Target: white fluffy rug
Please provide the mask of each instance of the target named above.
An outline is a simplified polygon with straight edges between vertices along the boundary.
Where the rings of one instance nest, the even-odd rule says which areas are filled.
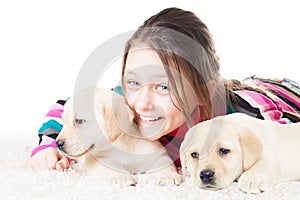
[[[179,186],[161,187],[150,182],[146,175],[140,175],[140,181],[138,185],[134,187],[123,187],[109,184],[105,182],[88,177],[82,176],[71,169],[65,172],[52,171],[34,172],[28,172],[23,169],[23,165],[29,155],[31,148],[36,144],[37,140],[36,135],[22,134],[1,134],[1,143],[0,150],[1,154],[0,163],[0,200],[15,199],[106,199],[156,199],[203,199],[207,200],[214,199],[230,200],[235,199],[266,199],[270,200],[281,199],[289,199],[293,200],[300,199],[300,182],[281,183],[272,186],[264,193],[256,195],[250,195],[240,192],[234,183],[230,188],[218,191],[208,191],[195,188],[189,180]]]

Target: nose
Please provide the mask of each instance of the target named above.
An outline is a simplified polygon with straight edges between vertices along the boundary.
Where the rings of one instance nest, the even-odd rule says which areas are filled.
[[[59,150],[63,150],[65,142],[62,140],[57,140],[56,142],[56,146],[57,146]]]
[[[210,169],[206,169],[200,172],[200,177],[201,181],[205,184],[208,184],[213,183],[214,179],[214,173],[215,175],[214,171],[213,171]]]
[[[154,107],[154,97],[153,92],[151,88],[151,85],[146,85],[142,87],[141,87],[137,90],[130,94],[132,95],[128,97],[128,101],[129,103],[135,110],[140,111],[148,111],[153,109]]]

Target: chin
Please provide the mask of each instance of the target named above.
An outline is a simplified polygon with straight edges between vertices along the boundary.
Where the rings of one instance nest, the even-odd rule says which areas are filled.
[[[151,135],[149,137],[149,134],[143,134],[142,132],[141,136],[142,134],[143,139],[150,140],[148,141],[153,141],[157,140],[162,136],[153,135],[155,136]]]
[[[214,187],[208,186],[204,186],[206,187],[202,187],[202,189],[213,191],[221,190],[223,188]]]
[[[143,138],[144,139],[152,141],[157,140],[165,134],[163,134],[161,132],[162,129],[160,127],[159,129],[156,127],[146,126],[148,127],[139,126],[139,129],[141,134]]]
[[[221,187],[217,185],[200,185],[199,188],[202,189],[211,191],[215,191],[224,189],[224,187]]]

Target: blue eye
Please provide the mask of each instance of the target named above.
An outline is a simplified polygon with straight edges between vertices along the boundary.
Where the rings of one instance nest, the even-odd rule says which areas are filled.
[[[157,87],[157,90],[164,92],[168,91],[169,89],[167,85],[166,85],[161,84],[157,85],[156,89]]]
[[[140,83],[136,81],[130,80],[132,81],[129,81],[127,82],[130,87],[139,87],[140,85]]]
[[[165,85],[159,85],[157,89],[163,91],[168,90],[168,87]]]

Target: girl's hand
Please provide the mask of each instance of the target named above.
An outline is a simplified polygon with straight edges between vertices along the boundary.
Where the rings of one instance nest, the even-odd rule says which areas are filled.
[[[43,149],[38,152],[33,156],[26,162],[25,167],[28,170],[33,171],[37,171],[53,169],[58,170],[63,170],[68,168],[70,164],[67,158],[59,153],[57,149],[52,147],[48,147],[48,148]]]

